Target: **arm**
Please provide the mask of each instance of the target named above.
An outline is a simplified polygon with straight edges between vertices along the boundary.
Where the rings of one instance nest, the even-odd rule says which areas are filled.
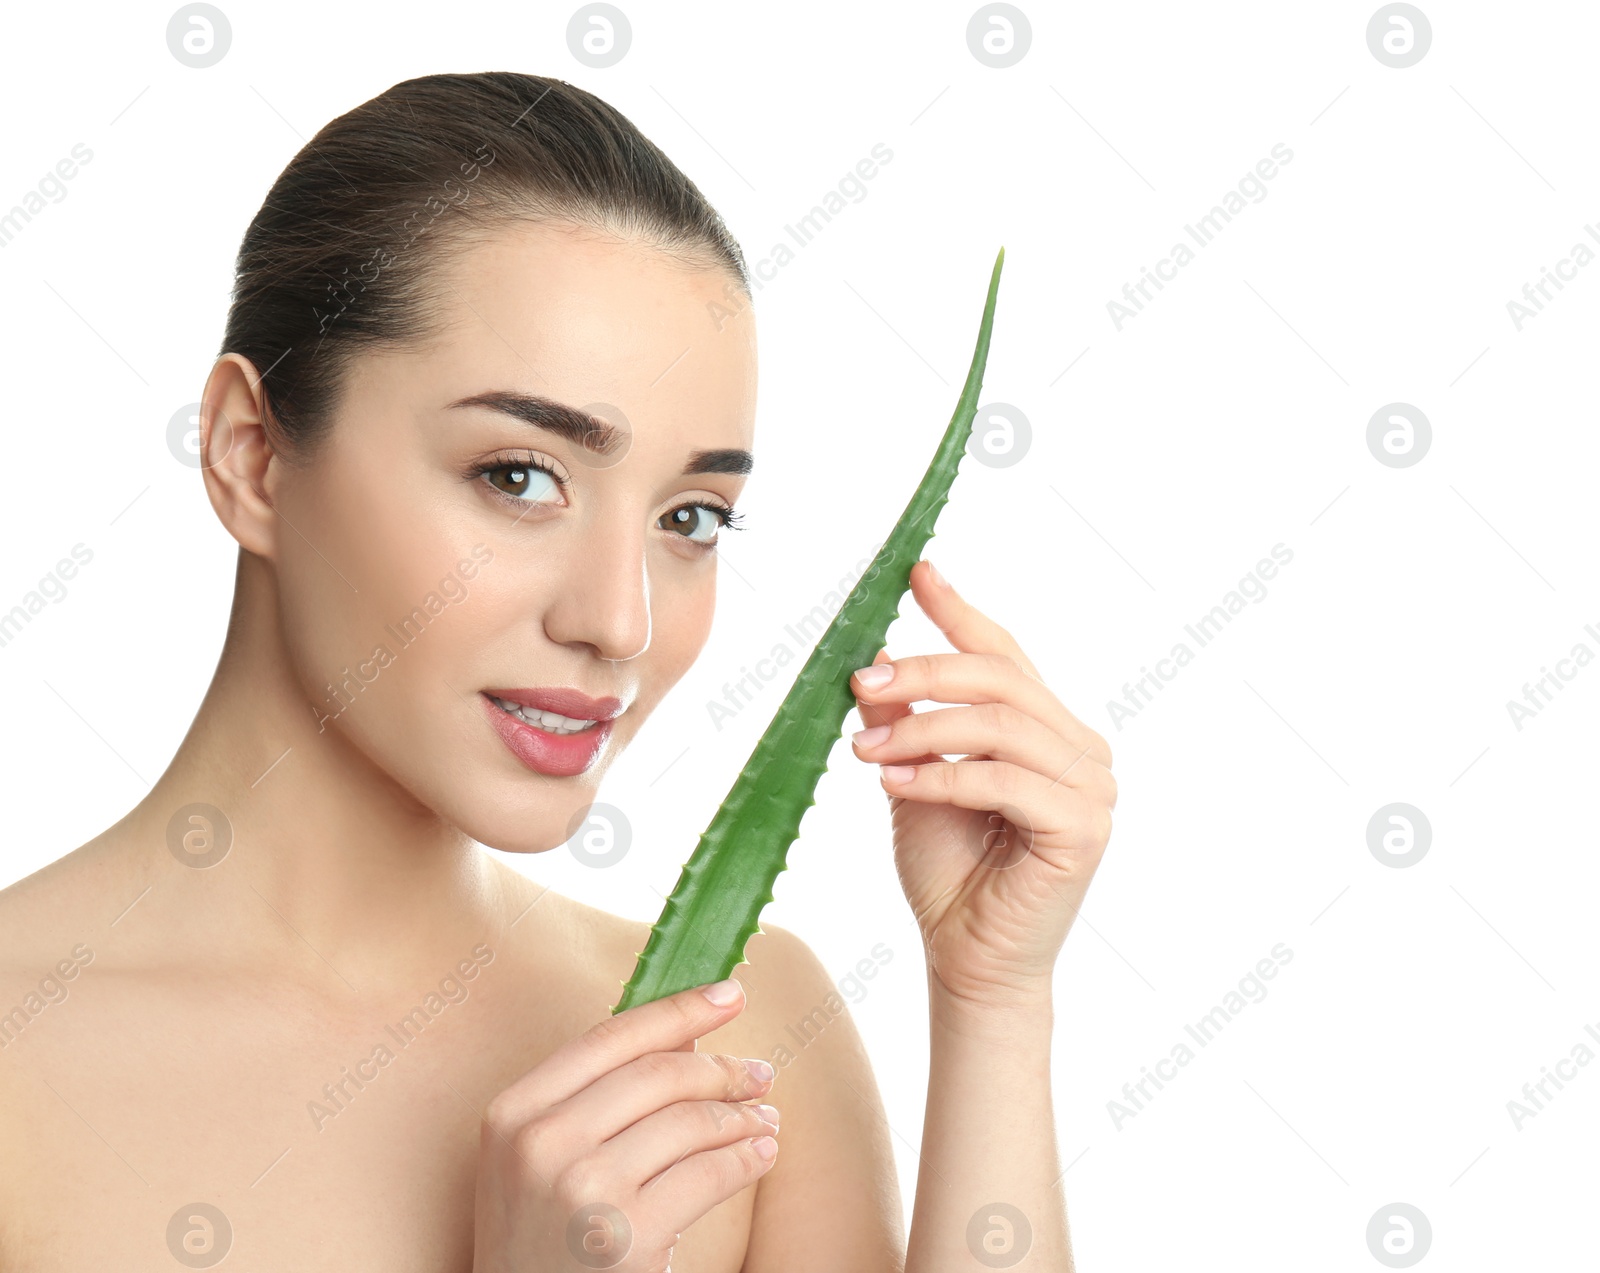
[[[987,1011],[975,1010],[938,990],[930,976],[930,1073],[919,1178],[906,1267],[909,1273],[972,1273],[976,1267],[1012,1267],[1069,1272],[1073,1269],[1057,1151],[1049,1066],[1053,1011],[1048,985],[1042,987],[1036,1000]]]
[[[856,1032],[816,957],[794,936],[773,929],[751,940],[747,980],[773,1038],[832,998],[840,1010],[780,1072],[769,1099],[783,1114],[778,1163],[760,1182],[743,1273],[970,1273],[984,1267],[1071,1271],[1050,1089],[1051,981],[1055,961],[1109,838],[1116,793],[1108,744],[1058,703],[1009,633],[961,599],[923,564],[910,576],[917,601],[961,653],[897,659],[888,678],[853,678],[865,730],[854,739],[859,758],[892,767],[881,776],[890,800],[897,870],[922,934],[930,995],[930,1081],[910,1249],[900,1259],[899,1210],[883,1110]],[[970,705],[916,714],[909,705],[922,700]]]
[[[916,601],[959,652],[889,660],[886,651],[853,678],[864,728],[854,739],[859,759],[884,766],[880,776],[891,806],[897,872],[920,929],[927,957],[930,1004],[930,1078],[920,1173],[906,1268],[909,1273],[972,1273],[973,1268],[1072,1269],[1050,1092],[1051,984],[1055,961],[1106,847],[1117,793],[1107,741],[1071,714],[1047,687],[1012,635],[964,600],[923,562],[911,574]],[[915,713],[911,705],[925,700],[959,705]]]

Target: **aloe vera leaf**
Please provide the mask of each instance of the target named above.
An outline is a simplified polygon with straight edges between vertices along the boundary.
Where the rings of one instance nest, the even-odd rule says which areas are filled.
[[[921,482],[868,571],[858,581],[811,654],[685,866],[645,944],[614,1013],[729,976],[740,963],[787,858],[846,717],[856,700],[848,682],[855,669],[870,665],[882,645],[939,513],[947,501],[975,416],[986,363],[1004,252],[1002,247],[994,264],[973,359],[955,413]]]

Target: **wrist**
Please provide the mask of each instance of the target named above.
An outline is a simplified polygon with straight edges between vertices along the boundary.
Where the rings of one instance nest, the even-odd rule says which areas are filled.
[[[1004,1043],[1027,1037],[1049,1037],[1053,1027],[1053,993],[1049,978],[1019,986],[988,988],[977,994],[956,994],[930,975],[930,1027],[937,1033],[941,1031],[963,1037]]]

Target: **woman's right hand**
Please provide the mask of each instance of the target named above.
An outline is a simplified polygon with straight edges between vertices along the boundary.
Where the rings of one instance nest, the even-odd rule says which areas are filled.
[[[606,1269],[619,1273],[664,1273],[680,1234],[713,1207],[754,1183],[771,1167],[776,1151],[777,1112],[769,1107],[743,1104],[767,1094],[773,1079],[772,1066],[724,1055],[696,1053],[694,1040],[734,1019],[745,1007],[743,987],[732,979],[710,987],[696,987],[609,1017],[557,1050],[490,1101],[481,1132],[476,1191],[474,1273],[525,1273]],[[719,988],[729,992],[721,1005],[708,995]]]

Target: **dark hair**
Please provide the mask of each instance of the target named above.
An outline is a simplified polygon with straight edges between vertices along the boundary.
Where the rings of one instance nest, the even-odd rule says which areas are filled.
[[[561,80],[512,72],[431,75],[404,81],[325,125],[280,173],[242,239],[222,349],[249,358],[264,382],[275,446],[305,457],[328,427],[351,356],[372,347],[423,343],[436,329],[444,308],[432,285],[439,267],[498,227],[515,220],[565,221],[644,241],[688,267],[725,267],[748,303],[751,288],[742,250],[695,184],[621,113],[594,95]]]

